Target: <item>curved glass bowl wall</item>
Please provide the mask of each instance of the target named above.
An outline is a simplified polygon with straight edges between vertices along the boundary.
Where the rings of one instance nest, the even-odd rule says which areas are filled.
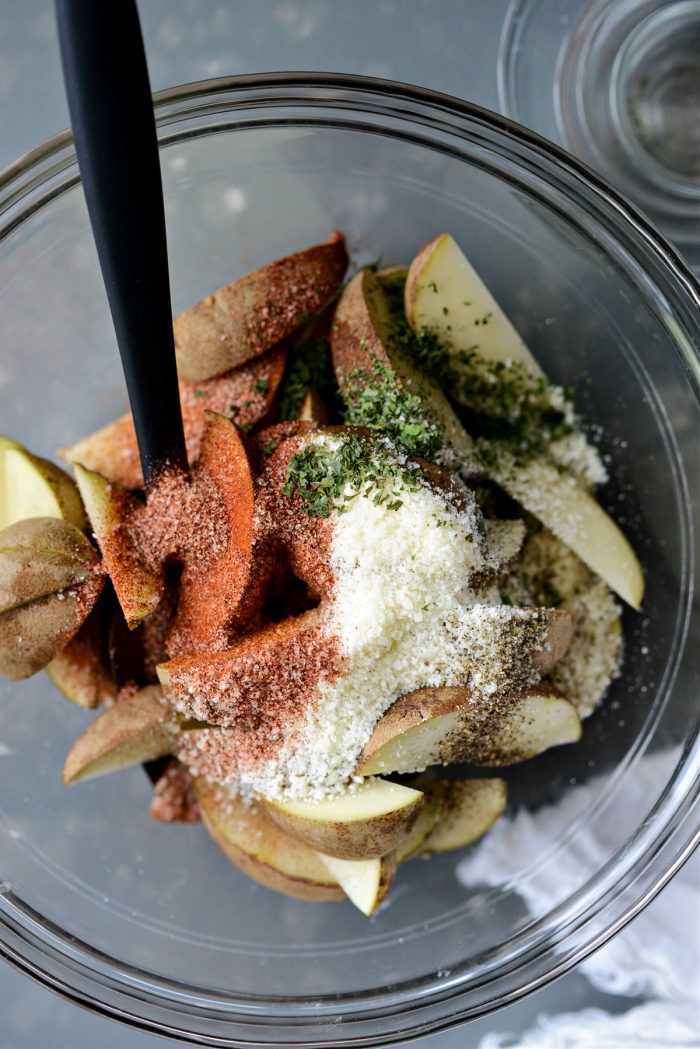
[[[405,866],[388,905],[369,921],[348,905],[303,903],[272,894],[231,867],[200,828],[155,825],[146,815],[151,787],[139,768],[64,791],[61,763],[90,716],[63,701],[45,677],[0,686],[1,795],[0,800],[0,912],[5,956],[82,1003],[146,1028],[222,1044],[384,1044],[492,1010],[564,971],[624,924],[663,884],[690,849],[697,827],[690,810],[699,788],[697,683],[686,639],[699,622],[692,605],[693,537],[699,470],[698,287],[674,253],[596,177],[543,141],[498,117],[428,92],[352,78],[272,75],[255,80],[216,81],[163,93],[157,101],[175,309],[179,310],[252,267],[323,238],[334,225],[346,231],[355,261],[406,262],[433,233],[449,229],[463,245],[553,379],[575,385],[586,417],[603,426],[602,449],[612,457],[613,479],[601,496],[627,530],[643,559],[649,589],[642,614],[625,613],[628,658],[604,708],[588,721],[582,742],[505,772],[511,788],[508,815],[482,843],[460,853]],[[21,161],[0,184],[1,428],[45,455],[111,419],[126,406],[116,349],[69,138],[63,135]],[[585,844],[599,842],[595,859]]]

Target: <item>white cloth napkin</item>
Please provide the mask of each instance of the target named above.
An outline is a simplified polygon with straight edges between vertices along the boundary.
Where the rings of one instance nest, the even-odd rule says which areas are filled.
[[[652,904],[625,929],[579,967],[598,990],[620,996],[647,997],[651,1000],[615,1016],[598,1009],[539,1017],[536,1026],[522,1036],[517,1047],[543,1049],[620,1049],[650,1047],[669,1049],[700,1046],[700,849]],[[525,866],[528,858],[536,855],[539,842],[545,851],[552,841],[552,823],[560,827],[568,808],[573,816],[581,810],[582,792],[589,791],[591,804],[601,795],[601,776],[536,812],[520,811],[511,819],[503,818],[479,845],[458,867],[458,876],[465,885],[501,884]],[[598,827],[598,837],[584,824],[567,864],[565,856],[557,865],[557,879],[564,888],[568,879],[574,889],[580,880],[576,855],[607,856],[611,844]],[[624,788],[623,805],[637,805],[647,782],[656,783],[668,756],[656,755],[645,758],[640,769]],[[521,893],[530,912],[537,915],[547,912],[547,900],[533,878],[523,883]],[[513,1044],[511,1035],[492,1033],[482,1039],[478,1049],[499,1049]]]

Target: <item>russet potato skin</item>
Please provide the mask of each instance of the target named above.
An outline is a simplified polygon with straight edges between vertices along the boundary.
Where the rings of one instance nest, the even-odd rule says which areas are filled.
[[[249,854],[223,837],[204,814],[203,821],[212,839],[232,863],[252,879],[265,887],[296,899],[323,902],[339,901],[347,898],[340,887],[332,884],[325,885],[300,878],[293,878],[277,870],[272,866]]]
[[[197,777],[195,787],[204,824],[212,838],[234,865],[266,887],[296,898],[312,900],[340,900],[345,898],[343,891],[315,853],[304,844],[291,838],[270,820],[264,808],[258,803],[228,796],[218,790],[216,785]]]
[[[36,517],[17,522],[0,531],[0,673],[14,681],[26,678],[43,669],[75,635],[95,605],[104,583],[97,554],[83,533],[71,523],[55,517]]]
[[[259,355],[295,333],[337,292],[348,262],[343,235],[334,230],[325,242],[278,260],[242,277],[207,297],[174,319],[174,333],[179,375],[189,381],[204,380],[223,373]]]
[[[465,847],[482,837],[502,815],[507,801],[507,785],[501,778],[478,780],[457,780],[444,784],[444,792],[440,817],[431,833],[422,844],[418,854],[424,857]]]
[[[64,785],[68,785],[171,753],[179,729],[158,686],[148,686],[133,696],[119,702],[97,717],[75,743],[66,760],[63,772]]]
[[[370,316],[367,304],[368,289],[373,277],[369,270],[362,270],[346,286],[336,309],[331,330],[331,344],[335,373],[342,391],[347,389],[348,377],[354,372],[370,373],[374,362],[393,369],[393,364]]]

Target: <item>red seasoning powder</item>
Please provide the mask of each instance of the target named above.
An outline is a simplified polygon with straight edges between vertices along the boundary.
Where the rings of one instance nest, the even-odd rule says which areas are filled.
[[[172,660],[162,670],[165,689],[180,712],[225,728],[224,732],[206,730],[184,734],[182,741],[181,759],[216,780],[232,782],[241,770],[271,760],[301,725],[318,694],[320,681],[331,682],[344,670],[338,638],[329,630],[327,611],[335,582],[329,561],[334,526],[331,519],[311,518],[301,510],[297,499],[281,495],[291,457],[303,446],[308,426],[290,435],[290,427],[262,435],[260,443],[269,448],[278,436],[286,436],[264,461],[256,486],[256,547],[276,552],[273,560],[285,559],[308,588],[310,596],[323,602],[319,607],[243,635],[218,654],[207,651]]]

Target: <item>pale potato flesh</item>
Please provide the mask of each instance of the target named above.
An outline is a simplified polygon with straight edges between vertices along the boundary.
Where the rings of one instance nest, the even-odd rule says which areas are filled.
[[[374,777],[338,795],[317,801],[278,800],[265,802],[270,817],[286,831],[319,851],[344,859],[364,859],[389,853],[407,836],[416,821],[423,803],[423,797],[420,791]]]
[[[478,780],[457,780],[445,784],[446,790],[441,815],[434,829],[421,847],[420,854],[424,856],[449,851],[467,846],[483,836],[502,815],[507,801],[507,785],[501,778]]]
[[[0,529],[29,518],[50,517],[62,519],[82,530],[88,525],[78,491],[74,482],[66,472],[48,460],[33,455],[23,446],[4,435],[0,435]]]
[[[70,785],[90,779],[136,764],[152,760],[171,753],[178,731],[178,725],[163,697],[159,686],[150,686],[109,708],[95,720],[75,743],[66,760],[63,772],[64,785]]]
[[[319,858],[327,869],[336,879],[350,901],[363,913],[368,916],[374,913],[383,901],[392,885],[396,870],[396,857],[392,854],[366,859],[345,859],[319,853]]]
[[[426,244],[415,258],[409,270],[405,292],[406,315],[413,329],[426,328],[442,336],[456,358],[461,351],[474,351],[488,361],[513,361],[521,364],[532,374],[538,377],[543,374],[541,368],[508,318],[455,241],[449,234],[441,234]]]
[[[355,774],[366,776],[381,774],[419,772],[431,766],[464,763],[493,766],[504,766],[524,761],[552,747],[578,741],[581,734],[580,720],[574,706],[553,691],[534,690],[498,699],[481,699],[462,688],[436,688],[419,690],[396,701],[379,721],[358,762]]]

